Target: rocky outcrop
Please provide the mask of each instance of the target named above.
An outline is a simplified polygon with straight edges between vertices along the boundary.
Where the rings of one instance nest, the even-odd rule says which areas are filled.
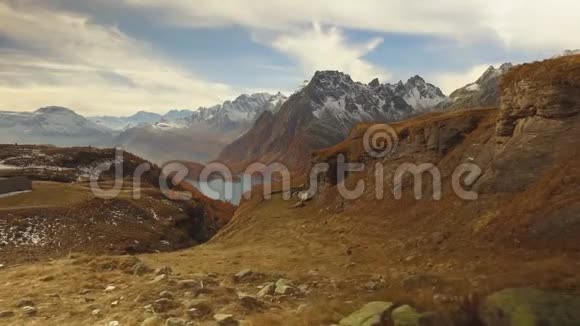
[[[504,79],[502,86],[501,111],[496,131],[498,136],[511,136],[519,123],[528,118],[563,119],[580,113],[580,94],[578,90],[580,86],[580,55],[562,57],[552,60],[527,64],[514,68]]]

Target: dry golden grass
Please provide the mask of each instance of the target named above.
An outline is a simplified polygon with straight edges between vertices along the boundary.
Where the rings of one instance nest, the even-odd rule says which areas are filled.
[[[0,209],[5,208],[25,208],[42,206],[61,207],[79,203],[92,197],[90,190],[80,185],[76,185],[52,182],[33,182],[33,191],[28,193],[24,193],[4,198],[0,198]]]
[[[554,59],[546,60],[539,62],[528,63],[514,67],[512,70],[503,77],[501,84],[502,89],[514,86],[514,84],[524,79],[532,81],[536,83],[540,86],[545,85],[554,85],[573,86],[578,87],[580,84],[580,55],[573,55]]]

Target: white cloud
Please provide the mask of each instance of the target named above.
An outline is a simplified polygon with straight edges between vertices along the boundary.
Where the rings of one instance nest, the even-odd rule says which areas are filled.
[[[448,95],[452,92],[466,85],[474,82],[492,65],[497,67],[500,65],[496,63],[497,64],[482,64],[474,66],[464,71],[457,72],[443,73],[427,77],[430,80],[441,89],[444,93]]]
[[[172,0],[168,1],[148,0],[123,0],[129,5],[153,10],[168,23],[195,27],[206,26],[238,25],[256,29],[285,30],[302,27],[315,21],[325,25],[374,31],[434,35],[469,41],[480,38],[496,37],[504,41],[507,46],[526,49],[555,50],[580,47],[580,40],[577,36],[580,31],[580,21],[577,17],[580,7],[578,0],[440,0],[436,2],[385,0],[336,1],[332,0],[195,0]]]
[[[339,70],[351,75],[353,79],[367,82],[376,77],[387,80],[388,74],[383,68],[373,65],[362,58],[383,42],[382,38],[375,38],[363,43],[353,43],[348,41],[340,29],[332,27],[325,29],[318,24],[313,24],[312,28],[283,34],[278,34],[264,38],[257,36],[253,37],[258,41],[263,42],[294,59],[298,62],[305,76],[310,76],[315,70]]]
[[[0,52],[0,96],[4,109],[28,110],[47,105],[62,105],[90,114],[102,113],[127,114],[139,109],[164,110],[174,107],[188,107],[213,104],[235,95],[236,91],[226,85],[205,81],[157,55],[148,45],[127,36],[114,27],[107,27],[89,23],[87,17],[66,13],[30,9],[22,10],[0,3],[0,35],[18,45],[16,50]]]

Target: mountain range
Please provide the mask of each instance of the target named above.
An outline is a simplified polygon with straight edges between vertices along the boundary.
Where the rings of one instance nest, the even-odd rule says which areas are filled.
[[[307,85],[288,99],[278,112],[264,112],[250,130],[231,144],[224,148],[218,160],[230,165],[238,163],[259,161],[264,163],[279,162],[285,163],[291,170],[306,168],[309,161],[308,156],[311,150],[331,146],[345,139],[354,125],[361,122],[387,122],[401,119],[434,109],[436,105],[446,100],[446,96],[435,86],[426,82],[419,76],[412,77],[406,83],[382,84],[376,79],[367,84],[353,81],[349,75],[336,71],[318,71]]]
[[[257,93],[249,95],[243,94],[235,99],[209,107],[201,107],[196,110],[171,110],[165,115],[144,111],[126,117],[104,116],[84,117],[67,108],[55,107],[42,108],[34,112],[20,112],[0,111],[0,135],[9,142],[30,143],[48,143],[61,146],[91,145],[100,146],[119,146],[157,163],[173,160],[182,160],[206,162],[217,159],[231,166],[245,162],[256,161],[267,163],[277,161],[287,163],[292,169],[303,168],[311,150],[333,145],[345,139],[354,125],[361,122],[390,122],[414,116],[426,112],[497,105],[499,98],[498,83],[502,75],[511,69],[512,64],[505,64],[498,68],[490,67],[478,80],[459,89],[448,97],[437,87],[416,76],[397,83],[381,83],[377,78],[368,83],[353,81],[349,75],[338,71],[317,71],[308,83],[288,98],[282,94]]]

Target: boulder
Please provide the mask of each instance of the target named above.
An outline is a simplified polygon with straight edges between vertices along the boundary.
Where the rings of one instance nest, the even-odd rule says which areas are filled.
[[[269,282],[269,283],[264,284],[262,288],[258,293],[257,296],[258,298],[262,298],[266,296],[267,295],[273,295],[276,287],[274,283],[273,282]]]
[[[31,317],[36,315],[38,311],[36,310],[38,309],[32,306],[25,306],[21,308],[24,315],[25,316]]]
[[[239,322],[235,319],[234,319],[233,315],[227,314],[217,314],[213,316],[215,321],[216,321],[217,325],[222,326],[235,326],[239,325]]]
[[[503,290],[489,295],[481,304],[479,308],[479,316],[484,325],[489,326],[567,326],[580,325],[580,297],[563,294],[549,292],[528,288],[513,288]]]
[[[275,288],[274,292],[277,294],[286,295],[294,293],[295,291],[290,280],[286,279],[279,279],[275,284]]]
[[[383,314],[393,307],[393,303],[389,302],[375,301],[374,302],[370,302],[365,305],[359,310],[340,320],[339,324],[342,326],[372,326],[380,322]]]
[[[251,269],[245,269],[237,273],[233,276],[234,281],[237,282],[238,282],[246,278],[250,277],[253,273]]]
[[[398,307],[392,311],[391,316],[392,321],[394,326],[419,326],[420,314],[415,309],[408,305],[405,305]]]

